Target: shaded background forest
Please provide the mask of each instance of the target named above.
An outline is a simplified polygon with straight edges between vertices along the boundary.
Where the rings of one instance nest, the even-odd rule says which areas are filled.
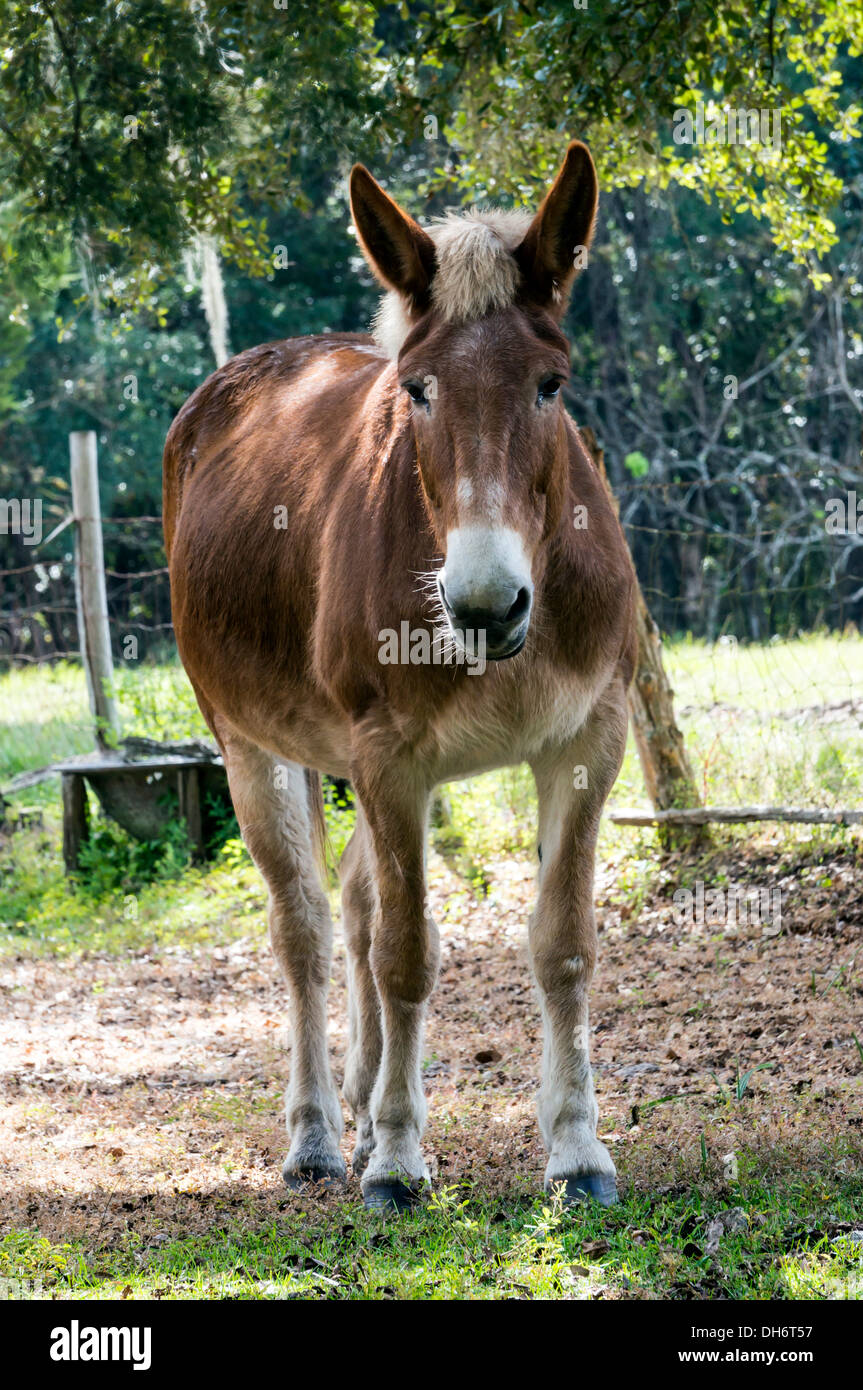
[[[556,78],[538,71],[513,6],[451,6],[443,20],[420,7],[302,6],[304,22],[274,12],[250,19],[242,5],[72,4],[60,20],[49,5],[0,5],[10,44],[2,69],[4,202],[0,203],[0,497],[43,498],[45,535],[69,513],[68,432],[98,431],[110,609],[118,654],[124,634],[138,635],[140,656],[163,654],[173,642],[160,522],[161,448],[174,412],[215,366],[192,234],[204,230],[221,249],[230,352],[294,334],[366,329],[378,298],[350,228],[344,175],[352,159],[362,159],[416,216],[427,217],[473,197],[535,202],[569,135],[588,137],[600,158],[621,131],[642,140],[650,166],[629,183],[611,159],[589,270],[578,282],[565,324],[574,352],[568,407],[603,447],[648,604],[664,632],[753,639],[860,622],[863,611],[863,534],[832,535],[825,526],[825,503],[863,485],[860,458],[863,411],[863,156],[859,142],[813,103],[807,119],[819,142],[813,166],[836,233],[809,246],[782,246],[773,192],[753,175],[752,197],[729,195],[714,170],[697,187],[656,174],[669,145],[676,76],[659,81],[654,58],[668,63],[668,33],[632,45],[631,65],[641,84],[585,75],[613,24],[608,6],[589,19],[550,3],[529,10],[551,67],[565,60],[583,85],[560,104],[554,130],[542,105]],[[35,549],[20,536],[0,534],[0,657],[33,660],[76,649],[71,528]],[[740,10],[734,79],[706,5],[636,6],[627,1],[614,12],[666,12],[709,40],[714,90],[743,106],[757,95],[759,16],[776,24],[775,5]],[[854,101],[863,85],[863,59],[847,43],[830,56],[831,85]],[[548,154],[537,159],[505,103],[520,99]],[[795,202],[797,216],[813,198],[812,227],[825,214],[811,185]],[[176,192],[159,180],[180,164],[191,173]],[[142,111],[134,141],[122,136],[122,120]],[[805,85],[787,61],[786,94]],[[480,28],[484,48],[459,37]],[[413,61],[420,33],[427,66]]]

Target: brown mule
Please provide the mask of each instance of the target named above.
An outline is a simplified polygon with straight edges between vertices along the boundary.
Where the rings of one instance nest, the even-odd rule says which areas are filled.
[[[614,1164],[596,1135],[596,1109],[588,1049],[588,991],[597,952],[592,887],[599,814],[620,767],[627,733],[626,691],[634,664],[632,565],[616,516],[558,392],[569,368],[569,347],[557,323],[593,232],[597,179],[587,148],[574,142],[537,215],[476,211],[421,228],[357,165],[351,176],[352,211],[363,251],[386,290],[373,338],[341,333],[269,344],[238,355],[197,389],[171,426],[164,458],[164,515],[177,643],[203,712],[223,753],[240,827],[269,888],[271,939],[291,995],[293,1044],[287,1119],[292,1142],[283,1172],[288,1185],[343,1178],[341,1106],[327,1055],[326,1014],[332,927],[314,850],[321,823],[320,772],[351,780],[357,798],[357,824],[340,866],[349,981],[350,1032],[343,1090],[357,1126],[353,1161],[368,1205],[409,1205],[429,1176],[420,1146],[426,1108],[421,1083],[423,1016],[438,968],[438,933],[425,904],[425,840],[429,799],[439,783],[527,761],[538,786],[541,867],[528,941],[546,1029],[538,1117],[549,1156],[545,1184],[564,1183],[568,1196],[615,1200]]]

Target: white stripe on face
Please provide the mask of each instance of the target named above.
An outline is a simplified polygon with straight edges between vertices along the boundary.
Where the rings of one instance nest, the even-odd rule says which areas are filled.
[[[496,480],[487,481],[476,484],[469,477],[463,477],[458,480],[456,491],[457,512],[461,526],[480,525],[473,518],[482,517],[485,524],[489,525],[499,520],[502,515],[505,496],[504,490],[500,482]]]
[[[459,515],[463,509],[468,511],[473,501],[474,492],[472,483],[469,478],[461,478],[457,485],[457,503]]]

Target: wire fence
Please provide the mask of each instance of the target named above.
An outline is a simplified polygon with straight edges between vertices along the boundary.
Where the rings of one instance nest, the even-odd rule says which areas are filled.
[[[722,474],[661,481],[621,479],[614,489],[647,604],[665,639],[665,662],[676,693],[676,709],[703,802],[728,805],[781,804],[829,810],[863,805],[863,522],[857,531],[856,498],[847,478],[825,471],[820,479],[782,469],[758,474],[751,460]],[[104,519],[108,611],[115,661],[127,667],[176,659],[167,568],[161,548],[161,516],[112,516]],[[30,561],[0,570],[0,666],[26,666],[63,659],[78,661],[73,530],[56,528]],[[643,790],[635,783],[617,787],[618,803],[644,802]],[[845,502],[845,527],[829,528],[833,497]]]
[[[675,692],[675,710],[703,804],[726,806],[777,806],[838,811],[863,807],[863,520],[857,531],[856,472],[833,463],[795,473],[787,467],[758,469],[759,459],[743,457],[729,469],[670,480],[621,480],[614,490],[647,605],[664,636],[678,634],[678,640],[664,642],[665,665]],[[636,785],[631,800],[644,801]]]
[[[14,666],[80,658],[75,595],[75,558],[71,530],[51,537],[37,547],[39,556],[30,563],[0,570],[0,663]],[[118,569],[116,561],[105,566],[109,621],[115,658],[122,660],[164,659],[175,655],[167,563],[131,568],[136,552],[151,558],[155,551],[161,552],[161,517],[155,514],[125,517],[102,518],[106,555],[126,560],[126,567]]]

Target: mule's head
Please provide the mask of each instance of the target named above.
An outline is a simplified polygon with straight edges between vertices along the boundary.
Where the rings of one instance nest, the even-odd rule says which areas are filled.
[[[445,559],[433,580],[437,599],[454,634],[483,630],[487,657],[500,660],[516,654],[524,646],[531,618],[535,582],[542,572],[543,546],[559,523],[568,485],[568,447],[560,389],[569,372],[569,346],[558,325],[571,283],[591,241],[597,205],[597,176],[587,148],[575,141],[537,214],[478,212],[445,218],[425,231],[383,191],[363,166],[355,165],[351,177],[352,212],[361,244],[374,273],[388,290],[378,316],[376,337],[397,362],[399,385],[409,399],[420,476],[430,522]]]

